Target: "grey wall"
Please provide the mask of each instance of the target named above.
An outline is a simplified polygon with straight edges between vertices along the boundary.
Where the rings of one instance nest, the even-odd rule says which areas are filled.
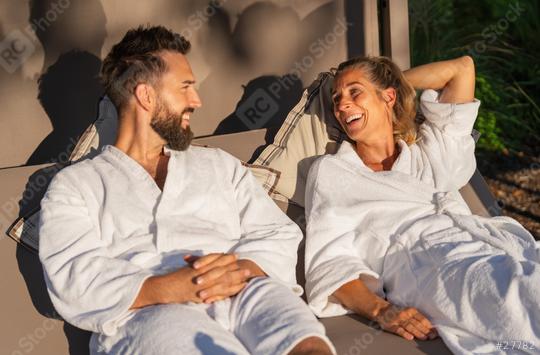
[[[102,60],[114,43],[118,42],[129,28],[142,24],[162,24],[187,36],[194,45],[189,57],[198,81],[203,105],[193,116],[192,127],[197,137],[278,125],[300,96],[302,88],[310,83],[318,73],[336,65],[347,57],[347,41],[344,0],[294,0],[286,1],[222,0],[209,7],[209,1],[191,0],[180,1],[166,0],[141,1],[121,0],[108,1],[90,0],[1,0],[0,8],[0,168],[62,160],[70,153],[76,139],[96,117],[98,100],[102,93],[97,77]],[[252,113],[255,101],[267,111]]]

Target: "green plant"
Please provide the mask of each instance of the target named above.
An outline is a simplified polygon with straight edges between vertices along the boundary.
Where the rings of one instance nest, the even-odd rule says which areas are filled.
[[[433,61],[455,57],[467,54],[473,56],[477,70],[476,95],[482,102],[475,128],[482,134],[478,146],[479,150],[496,151],[528,151],[533,154],[540,154],[540,60],[540,22],[537,17],[540,10],[540,0],[519,1],[491,0],[480,0],[473,3],[463,0],[409,0],[412,64],[417,65]]]

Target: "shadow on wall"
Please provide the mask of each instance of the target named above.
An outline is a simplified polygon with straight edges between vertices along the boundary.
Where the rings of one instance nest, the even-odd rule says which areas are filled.
[[[97,107],[99,98],[103,92],[98,77],[101,64],[101,60],[88,52],[72,51],[61,55],[57,62],[49,67],[47,71],[38,79],[39,91],[38,98],[49,118],[54,130],[42,141],[27,161],[27,165],[32,165],[53,162],[66,162],[76,144],[78,138],[97,116]]]
[[[62,161],[61,157],[70,154],[78,138],[96,118],[98,99],[104,93],[98,78],[101,62],[99,57],[106,34],[105,26],[106,22],[105,14],[101,2],[94,0],[76,0],[66,1],[64,7],[53,0],[31,0],[30,5],[30,15],[29,22],[34,26],[36,35],[43,46],[45,57],[43,70],[38,82],[39,86],[38,99],[51,121],[54,130],[39,145],[27,161],[28,165]]]
[[[29,22],[35,26],[36,35],[42,44],[45,54],[45,59],[42,74],[38,80],[38,99],[51,121],[54,130],[39,144],[26,163],[31,165],[49,162],[66,163],[75,145],[77,139],[96,118],[98,101],[103,91],[98,79],[101,62],[98,56],[105,37],[105,15],[100,1],[78,0],[66,1],[67,7],[57,12],[52,22],[51,16],[47,16],[57,3],[47,0],[31,0],[30,5],[30,15]],[[48,318],[58,318],[46,289],[42,267],[37,254],[18,244],[16,254],[19,269],[24,279],[34,306],[39,313]],[[33,209],[37,208],[52,178],[61,166],[57,166],[38,170],[29,178],[22,198],[19,202],[20,211],[19,217],[28,215]],[[64,323],[64,332],[68,341],[70,354],[89,354],[88,344],[91,334]]]
[[[257,2],[247,7],[239,16],[235,27],[231,30],[230,16],[222,7],[215,7],[214,14],[209,20],[209,29],[202,43],[206,43],[203,51],[209,58],[208,62],[213,69],[210,75],[202,82],[200,90],[201,96],[205,101],[198,117],[218,117],[220,107],[212,108],[212,101],[218,99],[222,102],[237,102],[231,113],[222,119],[213,134],[225,134],[263,128],[269,128],[266,139],[267,145],[271,142],[289,112],[299,100],[304,86],[310,84],[313,79],[313,67],[319,62],[324,62],[326,56],[330,56],[338,35],[334,36],[332,43],[324,43],[325,36],[334,30],[338,16],[336,2],[330,2],[318,8],[301,20],[296,12],[290,7],[281,6],[268,2]]]

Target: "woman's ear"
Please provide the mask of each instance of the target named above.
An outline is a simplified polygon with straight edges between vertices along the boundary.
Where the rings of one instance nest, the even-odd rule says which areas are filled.
[[[140,107],[147,111],[151,112],[154,108],[156,100],[155,89],[154,91],[153,87],[147,84],[142,83],[137,85],[134,91],[134,95],[137,102]]]
[[[382,89],[382,94],[383,100],[387,103],[390,108],[393,108],[394,105],[396,100],[396,92],[395,88],[391,87],[388,88],[383,90]]]

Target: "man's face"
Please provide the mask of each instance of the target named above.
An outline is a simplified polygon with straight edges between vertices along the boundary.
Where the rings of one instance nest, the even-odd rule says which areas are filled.
[[[178,150],[183,150],[187,149],[193,137],[189,124],[190,116],[194,109],[201,106],[201,101],[194,87],[195,82],[193,74],[185,56],[179,53],[165,52],[162,56],[167,65],[167,71],[163,74],[156,90],[157,94],[157,104],[151,122],[151,126],[160,137],[165,140],[171,149]]]

